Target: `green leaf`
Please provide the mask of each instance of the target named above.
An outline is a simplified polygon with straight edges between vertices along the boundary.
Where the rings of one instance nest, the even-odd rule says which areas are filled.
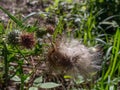
[[[73,76],[65,75],[64,78],[67,79],[71,79],[72,77]]]
[[[4,29],[4,27],[2,23],[0,23],[0,34],[2,34]]]
[[[30,78],[31,77],[27,77],[25,81],[27,84],[29,82]]]
[[[38,90],[38,88],[36,87],[30,87],[29,90]]]
[[[51,82],[46,82],[48,83],[42,83],[39,87],[47,89],[53,88],[61,86],[61,84],[59,84]]]
[[[43,81],[43,77],[41,77],[43,76],[39,77],[34,80],[34,84],[38,84],[42,82]]]
[[[115,90],[114,84],[113,86],[112,84],[109,88],[109,90]]]
[[[37,30],[38,28],[34,26],[28,26],[27,28],[27,32],[33,32]]]
[[[79,75],[77,78],[77,80],[75,80],[76,85],[77,84],[80,84],[84,82],[84,78],[83,77]]]
[[[10,79],[17,82],[18,82],[22,81],[21,80],[16,74],[15,76]]]

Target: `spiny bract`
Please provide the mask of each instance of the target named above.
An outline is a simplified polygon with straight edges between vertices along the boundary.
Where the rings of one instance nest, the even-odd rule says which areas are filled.
[[[7,36],[7,40],[9,44],[14,45],[20,44],[19,43],[19,37],[21,33],[19,30],[14,30],[10,32],[9,32]]]

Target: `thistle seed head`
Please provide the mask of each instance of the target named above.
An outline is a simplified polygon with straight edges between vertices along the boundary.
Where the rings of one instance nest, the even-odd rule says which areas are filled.
[[[74,77],[75,77],[80,74],[81,75],[86,78],[87,78],[93,73],[98,72],[96,71],[100,70],[101,66],[100,67],[101,59],[100,52],[97,51],[97,48],[94,48],[94,49],[92,52],[90,48],[88,48],[82,44],[77,40],[74,39],[70,40],[64,38],[60,41],[56,41],[56,42],[53,46],[49,51],[48,55],[48,59],[49,65],[51,70],[55,71],[56,73],[63,74],[61,73],[69,74]]]

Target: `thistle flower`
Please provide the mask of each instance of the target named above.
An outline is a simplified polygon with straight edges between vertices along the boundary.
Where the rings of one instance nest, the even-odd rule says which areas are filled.
[[[14,45],[20,44],[19,43],[19,37],[21,33],[19,30],[15,30],[10,32],[9,32],[7,36],[7,40],[9,44]]]
[[[49,51],[48,56],[48,63],[49,61],[48,65],[49,65],[51,70],[59,74],[68,74],[74,77],[78,77],[76,76],[81,75],[85,78],[91,77],[92,73],[98,72],[96,71],[100,70],[101,66],[99,65],[101,61],[101,56],[99,55],[100,53],[97,48],[91,49],[90,47],[90,49],[83,45],[77,40],[73,39],[71,40],[63,39],[58,41],[57,41]]]
[[[35,44],[34,34],[28,33],[24,33],[26,34],[22,34],[20,37],[20,41],[21,45],[28,49],[31,49]]]

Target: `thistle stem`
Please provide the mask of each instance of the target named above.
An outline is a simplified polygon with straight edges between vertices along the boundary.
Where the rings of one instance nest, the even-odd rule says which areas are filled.
[[[3,50],[4,62],[4,71],[5,69],[4,74],[4,82],[6,88],[8,84],[8,57],[7,59],[8,55],[8,52],[7,47],[5,43],[6,42],[3,42],[3,46],[4,46]]]

